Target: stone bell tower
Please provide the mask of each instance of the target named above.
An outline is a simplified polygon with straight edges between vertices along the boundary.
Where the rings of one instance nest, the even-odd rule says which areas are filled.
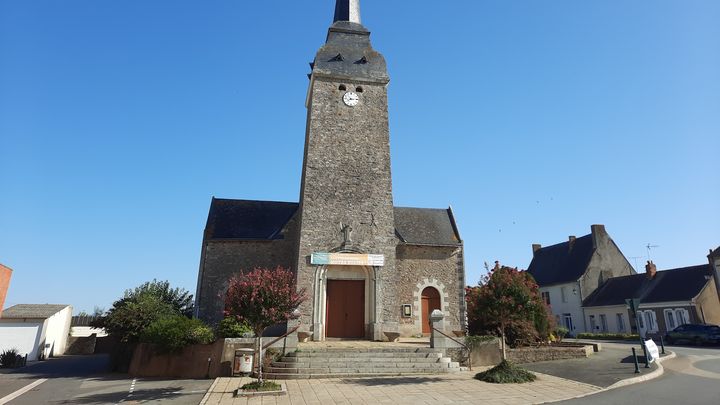
[[[308,298],[301,308],[303,329],[313,332],[313,341],[336,337],[383,340],[383,332],[396,330],[400,310],[397,302],[395,264],[396,243],[392,193],[389,139],[387,87],[389,78],[383,56],[371,47],[370,33],[360,22],[359,0],[337,0],[334,21],[329,30],[326,42],[317,53],[313,63],[306,105],[308,112],[300,201],[300,230],[297,273],[298,288],[306,288]]]

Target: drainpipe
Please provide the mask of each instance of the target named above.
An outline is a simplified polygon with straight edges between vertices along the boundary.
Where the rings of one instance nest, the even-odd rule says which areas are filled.
[[[582,312],[583,324],[583,328],[586,332],[589,329],[587,329],[585,309],[582,304],[583,300],[582,291],[580,287],[580,283],[578,280],[577,285],[577,292],[580,297],[580,304]],[[595,333],[595,331],[590,331],[590,333]]]

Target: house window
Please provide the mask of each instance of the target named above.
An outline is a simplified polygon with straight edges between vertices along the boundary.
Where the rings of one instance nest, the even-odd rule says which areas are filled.
[[[572,332],[574,329],[572,318],[572,315],[569,313],[565,313],[564,315],[563,313],[564,323],[565,327],[569,330],[568,331]]]
[[[595,332],[597,327],[596,324],[595,316],[593,315],[589,315],[589,320],[591,332],[593,333]]]
[[[619,332],[623,332],[625,331],[624,318],[622,313],[617,313],[616,315],[616,319],[618,330]]]
[[[550,296],[549,292],[542,292],[541,295],[543,300],[548,306],[551,304],[550,300]]]
[[[604,333],[608,332],[608,329],[606,316],[605,314],[601,314],[599,315],[600,319],[600,323],[601,331]]]
[[[666,330],[669,331],[674,330],[677,325],[676,324],[675,318],[674,311],[670,309],[665,309],[664,312],[666,324]]]
[[[637,318],[639,329],[645,329],[645,325],[644,320],[643,313],[642,311],[638,311],[637,314]]]
[[[678,325],[682,325],[690,323],[689,322],[689,314],[687,310],[683,309],[675,309],[675,315]]]
[[[565,287],[561,287],[561,300],[563,303],[567,303],[566,289]]]
[[[646,310],[648,311],[643,311],[646,328],[648,332],[658,332],[656,319],[655,312],[651,310]]]

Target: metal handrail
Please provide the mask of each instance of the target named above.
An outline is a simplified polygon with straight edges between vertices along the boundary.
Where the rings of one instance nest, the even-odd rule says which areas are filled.
[[[285,338],[296,331],[300,328],[300,325],[297,326],[283,335],[277,338],[263,346],[262,345],[262,350],[264,350],[268,348],[277,342],[284,338]]]
[[[469,371],[472,371],[472,366],[471,353],[472,351],[470,347],[454,338],[448,335],[442,331],[434,327],[431,328],[436,331],[442,335],[450,339],[464,348],[468,351],[468,363]]]

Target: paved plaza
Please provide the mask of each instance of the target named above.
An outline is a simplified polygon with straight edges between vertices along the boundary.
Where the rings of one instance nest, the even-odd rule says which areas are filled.
[[[479,369],[472,372],[468,371],[452,374],[351,379],[299,380],[283,381],[287,388],[287,395],[282,396],[244,397],[233,398],[233,391],[242,385],[253,380],[249,378],[218,378],[200,405],[288,404],[297,405],[340,404],[533,404],[558,401],[592,393],[599,391],[600,387],[542,374],[537,374],[538,378],[534,383],[518,384],[491,384],[476,380],[472,377],[483,369]]]

